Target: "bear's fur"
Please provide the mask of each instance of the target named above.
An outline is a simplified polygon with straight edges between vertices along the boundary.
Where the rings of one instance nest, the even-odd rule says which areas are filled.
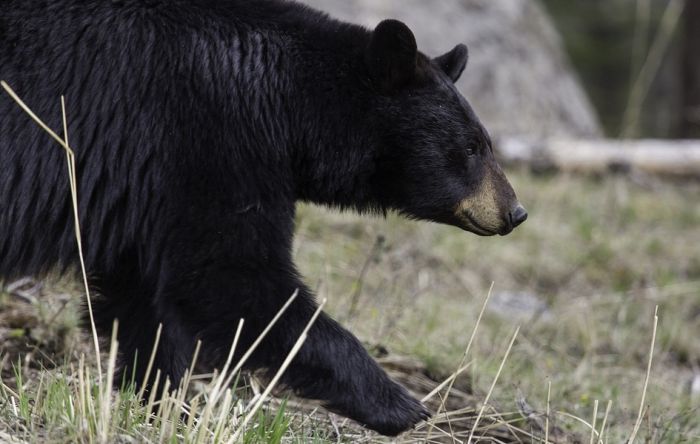
[[[120,376],[134,374],[138,386],[146,385],[144,370],[159,323],[164,327],[154,364],[176,385],[190,361],[197,339],[203,342],[203,361],[211,368],[223,365],[240,318],[246,319],[238,350],[242,353],[296,289],[300,294],[251,359],[248,368],[277,369],[316,307],[313,295],[303,283],[292,261],[295,202],[304,201],[365,212],[398,211],[410,217],[455,225],[481,235],[506,234],[525,217],[493,156],[490,138],[454,84],[467,62],[463,44],[435,60],[417,52],[414,36],[404,24],[388,19],[372,31],[334,20],[321,13],[292,2],[267,0],[114,0],[3,1],[0,17],[0,75],[51,128],[62,129],[59,96],[66,95],[69,140],[76,153],[80,220],[90,284],[100,293],[94,302],[98,331],[107,335],[115,318],[119,319]],[[72,267],[78,260],[64,153],[5,93],[0,97],[0,274],[6,278]],[[322,313],[282,381],[301,396],[321,400],[325,406],[384,434],[397,434],[427,417],[426,409],[380,369],[353,335]]]

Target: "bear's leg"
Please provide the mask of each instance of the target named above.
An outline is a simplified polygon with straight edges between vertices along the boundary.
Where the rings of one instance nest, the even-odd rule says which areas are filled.
[[[192,357],[194,340],[182,331],[182,327],[174,312],[156,308],[153,303],[154,294],[149,287],[140,283],[136,273],[123,274],[113,273],[109,279],[98,279],[97,284],[100,295],[92,301],[97,329],[101,337],[107,338],[111,336],[114,319],[118,319],[117,337],[119,348],[119,360],[114,379],[115,387],[123,387],[133,383],[137,390],[144,388],[147,395],[153,387],[157,370],[161,370],[157,391],[162,392],[166,378],[170,381],[170,389],[176,389]],[[161,333],[149,378],[146,381],[146,371],[156,338],[158,328],[162,324]]]
[[[176,311],[183,329],[202,342],[202,353],[198,363],[221,368],[226,361],[240,318],[245,321],[234,359],[239,359],[296,289],[300,293],[258,348],[247,365],[249,369],[266,369],[273,372],[278,369],[311,318],[317,306],[311,293],[303,284],[292,262],[291,245],[294,209],[286,201],[262,203],[249,210],[231,211],[230,202],[196,198],[193,203],[184,198],[175,203],[184,207],[175,212],[186,216],[179,219],[180,224],[169,232],[168,247],[161,256],[162,263],[167,265],[160,274],[168,277],[161,289],[167,297],[159,300],[161,305]],[[301,396],[319,400],[331,410],[353,419],[383,434],[396,435],[428,417],[426,409],[401,386],[393,381],[370,356],[355,337],[323,313],[312,326],[306,341],[286,372],[282,382]],[[195,196],[221,196],[222,190],[203,191],[198,188]],[[236,196],[237,191],[224,195]]]

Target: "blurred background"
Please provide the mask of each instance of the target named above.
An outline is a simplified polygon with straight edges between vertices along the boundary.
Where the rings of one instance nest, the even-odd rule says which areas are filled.
[[[406,22],[416,35],[420,49],[428,55],[439,55],[460,42],[466,43],[470,51],[469,68],[460,85],[492,132],[499,136],[524,135],[539,136],[690,138],[700,136],[700,4],[694,1],[674,0],[592,0],[581,2],[550,0],[460,0],[434,1],[407,0],[306,0],[311,4],[340,18],[373,27],[383,18],[394,17]]]

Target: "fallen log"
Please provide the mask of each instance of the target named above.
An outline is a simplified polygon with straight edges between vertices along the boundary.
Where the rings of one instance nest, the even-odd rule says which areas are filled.
[[[495,148],[500,160],[507,165],[526,164],[536,171],[566,171],[595,174],[619,171],[641,172],[649,174],[693,178],[700,178],[700,140],[667,140],[645,139],[640,140],[590,139],[554,139],[534,142],[523,139],[509,139],[498,140]]]

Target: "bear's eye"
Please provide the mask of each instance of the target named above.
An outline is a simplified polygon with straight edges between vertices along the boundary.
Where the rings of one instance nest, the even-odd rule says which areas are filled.
[[[466,155],[467,157],[471,157],[477,154],[477,150],[478,151],[476,146],[472,144],[469,144],[466,149]]]

